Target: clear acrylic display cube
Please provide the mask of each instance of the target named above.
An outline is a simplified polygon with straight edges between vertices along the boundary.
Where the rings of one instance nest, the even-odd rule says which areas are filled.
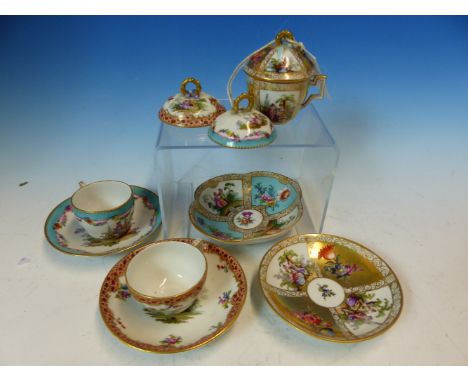
[[[159,130],[155,150],[155,181],[160,200],[163,221],[162,234],[163,238],[178,237],[199,237],[210,240],[192,226],[188,214],[190,204],[193,199],[193,194],[198,185],[213,177],[230,173],[243,173],[262,170],[283,174],[298,181],[302,189],[304,213],[300,221],[290,230],[288,234],[313,233],[321,233],[327,209],[339,155],[338,147],[314,107],[310,105],[304,108],[289,124],[276,126],[278,138],[269,146],[253,149],[233,149],[220,146],[210,140],[207,135],[208,128],[179,128],[162,123]],[[229,102],[223,101],[224,106],[229,109]]]

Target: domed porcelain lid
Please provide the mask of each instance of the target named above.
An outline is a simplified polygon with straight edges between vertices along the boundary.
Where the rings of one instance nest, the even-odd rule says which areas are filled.
[[[307,54],[301,43],[295,42],[294,37],[291,32],[286,30],[280,32],[276,37],[275,42],[268,45],[261,50],[251,55],[244,67],[244,71],[250,76],[256,79],[272,82],[301,82],[309,79],[313,76],[320,73],[315,64]]]
[[[233,148],[254,148],[268,145],[276,139],[276,132],[271,122],[267,116],[256,110],[252,110],[253,104],[253,98],[251,94],[244,93],[234,100],[233,108],[217,117],[208,133],[209,137],[216,143],[223,146]],[[247,108],[239,108],[239,101],[246,99],[249,101]]]
[[[169,98],[162,107],[159,112],[159,118],[164,123],[180,127],[202,127],[211,125],[218,115],[222,113],[226,110],[215,98],[201,91],[201,87],[200,82],[196,79],[191,77],[185,79],[182,83],[180,88],[181,92]],[[186,86],[190,83],[194,83],[195,87],[192,91],[187,90]]]

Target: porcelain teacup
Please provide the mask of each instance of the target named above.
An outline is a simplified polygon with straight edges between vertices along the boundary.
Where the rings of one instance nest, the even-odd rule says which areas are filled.
[[[166,315],[177,314],[187,309],[194,303],[202,289],[206,280],[207,270],[207,262],[204,254],[196,247],[186,243],[174,241],[159,241],[146,246],[137,253],[128,264],[125,274],[128,290],[136,300],[155,312]]]
[[[128,184],[120,181],[107,180],[86,184],[80,181],[80,188],[72,195],[71,200],[72,209],[80,224],[90,236],[102,240],[116,239],[121,237],[127,233],[131,226],[131,221],[134,208],[134,201],[132,189]]]

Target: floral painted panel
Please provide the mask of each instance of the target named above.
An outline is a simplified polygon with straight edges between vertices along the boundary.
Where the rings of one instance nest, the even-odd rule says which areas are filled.
[[[289,207],[297,199],[297,193],[293,186],[283,184],[277,180],[269,177],[252,177],[252,205],[257,206],[265,206],[268,214],[278,213]]]
[[[335,254],[335,249],[333,245],[327,245],[321,249],[318,256],[318,260],[323,259],[325,260],[325,264],[323,268],[326,275],[327,273],[334,276],[338,279],[347,278],[355,272],[362,271],[364,270],[354,263],[344,263],[340,260],[340,256]]]
[[[243,202],[242,197],[242,181],[233,180],[233,181],[220,182],[215,188],[211,188],[204,191],[201,196],[202,205],[211,212],[221,216],[227,216],[230,210],[237,207],[242,206]]]
[[[353,292],[347,295],[343,304],[335,309],[338,316],[350,330],[357,334],[361,334],[374,329],[385,319],[392,307],[392,301],[391,294],[388,287],[369,292]]]
[[[284,287],[292,291],[299,291],[305,288],[310,277],[314,274],[313,261],[305,256],[300,255],[292,249],[286,249],[278,258],[279,272],[273,276],[279,280],[280,280],[280,287]]]
[[[285,230],[295,222],[298,217],[298,208],[295,208],[288,214],[287,215],[277,219],[273,219],[269,221],[265,232],[268,235],[277,233],[283,230]]]
[[[320,292],[323,299],[325,300],[330,297],[332,297],[336,295],[336,293],[326,284],[320,285],[319,283],[318,288],[319,292]]]
[[[248,226],[255,223],[254,217],[253,215],[255,214],[251,211],[244,211],[236,218],[236,222],[241,226]]]

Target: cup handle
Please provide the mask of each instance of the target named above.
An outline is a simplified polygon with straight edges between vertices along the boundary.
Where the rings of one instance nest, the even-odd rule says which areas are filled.
[[[81,181],[78,183],[80,188],[84,188],[82,187],[86,186],[86,183],[83,181]]]
[[[305,100],[301,106],[302,108],[308,105],[312,100],[317,99],[323,99],[324,95],[325,87],[327,76],[322,74],[321,74],[314,76],[314,78],[310,80],[310,85],[319,87],[319,91],[318,93],[310,94],[309,97]]]

